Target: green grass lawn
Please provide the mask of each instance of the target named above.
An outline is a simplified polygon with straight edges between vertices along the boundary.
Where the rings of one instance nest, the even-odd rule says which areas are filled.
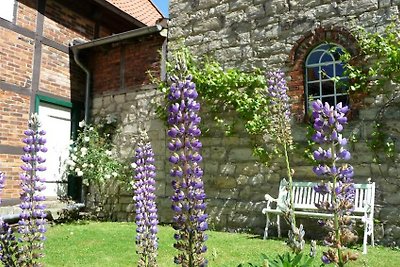
[[[45,245],[45,255],[44,263],[48,266],[60,267],[65,266],[71,267],[78,266],[103,267],[130,266],[136,266],[137,256],[135,252],[134,231],[135,227],[133,223],[117,223],[81,222],[83,223],[58,225],[49,228]],[[288,251],[282,240],[270,240],[264,241],[260,237],[247,234],[235,234],[209,231],[208,250],[207,256],[210,267],[235,267],[242,263],[251,262],[259,264],[261,252],[271,256]],[[394,267],[400,266],[399,257],[400,251],[378,246],[374,248],[369,247],[368,256],[361,255],[361,247],[356,248],[361,256],[359,261],[348,266]],[[177,266],[172,263],[176,251],[172,246],[174,242],[173,237],[173,228],[166,226],[161,226],[159,236],[159,252],[158,261],[160,267]],[[323,247],[318,247],[320,254]]]

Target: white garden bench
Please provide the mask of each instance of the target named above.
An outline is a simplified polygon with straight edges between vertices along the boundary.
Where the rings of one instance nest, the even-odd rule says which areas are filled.
[[[356,191],[355,196],[354,210],[350,217],[356,220],[360,220],[364,223],[363,254],[367,254],[367,239],[369,235],[371,238],[371,245],[374,246],[374,209],[375,187],[375,183],[369,183],[367,184],[355,184]],[[330,201],[330,194],[323,195],[315,192],[313,187],[319,183],[311,182],[293,182],[293,186],[294,214],[299,217],[305,217],[325,219],[333,217],[333,214],[324,213],[315,206],[315,203],[322,201]],[[266,215],[266,223],[264,235],[265,240],[268,236],[268,230],[270,222],[269,214],[277,214],[277,221],[278,237],[281,237],[280,218],[280,214],[287,210],[288,196],[289,195],[287,189],[288,182],[284,179],[280,182],[278,198],[275,199],[268,194],[264,195],[267,202],[267,207],[262,210],[262,213]],[[276,202],[276,207],[271,206],[272,202]]]

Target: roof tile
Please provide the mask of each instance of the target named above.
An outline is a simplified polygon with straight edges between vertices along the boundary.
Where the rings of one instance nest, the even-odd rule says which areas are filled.
[[[148,26],[153,26],[159,18],[163,18],[162,14],[152,2],[151,0],[105,0],[112,4],[121,10],[135,18]]]

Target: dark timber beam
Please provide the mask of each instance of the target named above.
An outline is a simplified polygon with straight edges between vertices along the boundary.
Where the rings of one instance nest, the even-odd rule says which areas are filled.
[[[42,41],[44,25],[44,17],[46,4],[46,0],[37,0],[38,4],[36,26],[36,32],[34,40],[34,53],[33,58],[32,83],[32,92],[30,100],[30,113],[33,113],[35,110],[35,93],[39,90],[40,76],[41,63],[42,55]]]
[[[2,27],[6,29],[8,29],[31,39],[35,39],[35,33],[35,32],[29,30],[19,26],[1,18],[0,19],[0,27]],[[69,53],[69,47],[62,44],[56,42],[43,36],[36,36],[36,37],[42,41],[42,43],[65,53]]]
[[[30,96],[31,94],[31,90],[28,88],[21,87],[16,85],[7,83],[8,82],[0,81],[0,89],[6,91],[10,91],[19,94],[27,96]]]
[[[21,147],[17,146],[1,145],[0,143],[0,154],[17,155],[22,155],[23,153],[22,145]]]

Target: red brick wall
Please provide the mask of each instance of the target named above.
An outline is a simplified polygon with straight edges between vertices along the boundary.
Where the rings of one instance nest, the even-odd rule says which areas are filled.
[[[79,39],[90,40],[94,38],[95,22],[92,18],[79,14],[80,10],[73,11],[53,0],[47,0],[44,15],[43,35],[45,44],[39,42],[40,38],[32,39],[0,26],[0,80],[8,85],[0,89],[0,145],[13,147],[16,152],[22,145],[21,141],[28,119],[31,106],[29,93],[33,91],[32,85],[34,62],[40,62],[39,92],[46,93],[64,100],[72,99],[83,103],[85,87],[85,76],[82,70],[75,64],[73,59],[70,55],[49,46],[49,42],[45,42],[46,38],[67,47],[73,39]],[[99,75],[95,77],[96,84],[100,89],[105,88],[119,89],[119,46],[111,49],[109,54],[101,52],[98,53],[102,63],[97,70]],[[2,197],[18,197],[20,165],[20,155],[5,155],[3,150],[0,155],[0,170],[7,174],[7,183]],[[16,19],[17,30],[32,37],[32,32],[36,32],[38,15],[36,8],[37,1],[27,0],[18,0],[17,6]],[[157,52],[151,53],[149,48],[139,46],[142,52],[150,56],[143,62],[135,61],[135,64],[153,66],[149,63],[154,59]],[[111,34],[111,30],[101,24],[99,35],[103,37]],[[139,76],[138,80],[133,80],[127,75],[131,83],[137,82],[145,83],[144,71]],[[41,52],[41,60],[34,60],[34,52]],[[19,90],[26,90],[26,93],[20,94],[15,92]],[[129,65],[130,71],[137,71]],[[12,91],[5,91],[11,87]],[[141,66],[147,70],[147,66]],[[149,42],[148,46],[153,47]],[[40,36],[38,32],[36,36]]]
[[[151,71],[155,77],[159,76],[161,57],[160,52],[165,39],[157,34],[141,38],[137,40],[131,41],[127,44],[115,44],[111,46],[106,46],[93,50],[90,55],[90,64],[93,75],[93,88],[94,94],[100,94],[106,92],[115,91],[120,89],[120,68],[121,64],[125,64],[124,80],[125,84],[124,89],[128,90],[137,88],[143,85],[150,84],[150,79],[147,71]],[[125,53],[124,63],[121,63],[121,45],[124,45]]]
[[[36,11],[36,1],[26,0],[18,0],[17,4],[16,23],[17,25],[32,31],[35,31],[36,27],[37,12]]]
[[[21,141],[23,137],[23,131],[25,130],[28,118],[29,106],[30,101],[28,96],[21,95],[11,92],[2,90],[0,89],[0,145],[18,146],[22,145]]]
[[[91,70],[93,78],[93,91],[95,94],[100,93],[107,91],[114,91],[120,89],[120,74],[121,46],[119,45],[108,49],[104,51],[102,48],[98,49],[93,53],[91,55]]]
[[[19,155],[12,155],[0,154],[0,168],[2,172],[6,175],[5,186],[1,193],[1,199],[11,198],[15,198],[19,197],[20,188],[20,184],[19,175],[21,172],[20,165],[21,167],[22,162]],[[22,151],[22,146],[21,149]]]
[[[29,94],[32,90],[32,81],[35,46],[41,46],[41,59],[39,85],[39,90],[64,99],[71,99],[70,64],[70,55],[40,43],[35,44],[35,40],[0,26],[0,80],[10,85],[27,91],[26,94],[19,94],[13,91],[6,91],[6,88],[0,88],[0,145],[14,147],[15,152],[23,145],[21,141],[29,117],[30,107],[30,98]],[[47,0],[43,36],[60,44],[67,45],[73,38],[93,39],[94,22],[81,17],[77,14],[58,4],[53,0]],[[0,157],[0,168],[7,176],[7,181],[2,198],[14,198],[19,197],[19,177],[21,160],[19,155],[7,155],[3,153]],[[19,0],[17,4],[16,19],[16,25],[25,29],[27,33],[36,31],[37,12],[36,7],[36,1],[28,0]],[[75,78],[74,85],[79,89],[73,89],[76,94],[73,98],[83,102],[83,96],[80,90],[84,85],[84,79],[82,79],[82,71],[75,69]]]
[[[94,30],[95,26],[95,22],[83,17],[77,13],[73,11],[66,8],[53,0],[48,0],[46,6],[44,25],[44,36],[50,39],[62,44],[67,45],[74,39],[78,38],[86,40],[90,40],[94,38]]]
[[[71,99],[74,101],[78,101],[82,102],[84,98],[85,90],[86,75],[85,74],[82,70],[75,62],[71,60],[70,71],[70,75],[71,81],[70,79],[71,91]]]
[[[0,80],[23,87],[30,87],[31,79],[32,75],[33,47],[32,40],[28,38],[1,27],[0,28]]]
[[[139,85],[149,84],[151,82],[147,73],[147,71],[151,71],[154,76],[158,78],[160,71],[161,56],[160,53],[164,40],[165,39],[157,34],[137,41],[127,46],[126,53],[126,65],[125,80],[126,88],[133,88]]]
[[[42,48],[42,61],[40,75],[40,82],[39,87],[41,91],[68,98],[71,98],[70,79],[70,66],[69,68],[70,60],[69,55],[65,53],[45,45]]]

